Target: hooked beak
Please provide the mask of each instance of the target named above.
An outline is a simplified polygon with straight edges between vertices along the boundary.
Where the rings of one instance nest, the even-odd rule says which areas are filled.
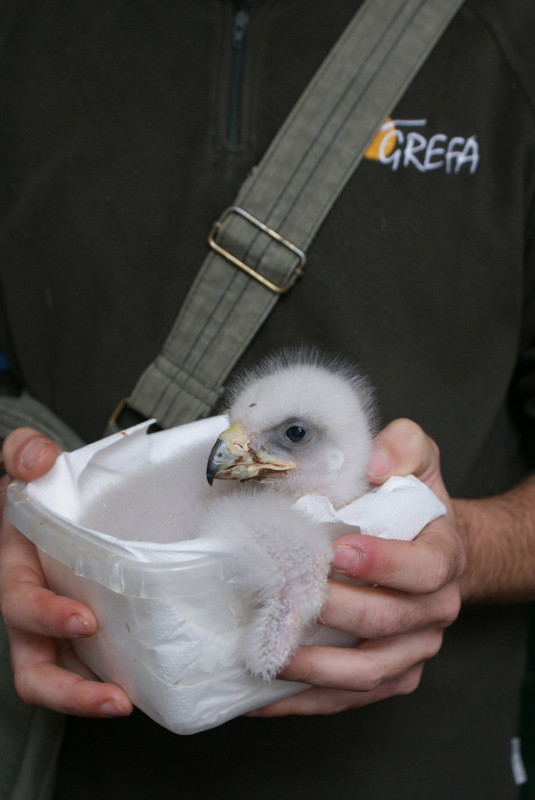
[[[211,486],[215,478],[222,479],[235,479],[239,480],[260,479],[277,472],[281,474],[297,466],[295,462],[282,459],[262,449],[256,449],[253,443],[249,440],[245,431],[240,424],[235,424],[221,434],[214,444],[208,460],[206,473],[208,482]]]

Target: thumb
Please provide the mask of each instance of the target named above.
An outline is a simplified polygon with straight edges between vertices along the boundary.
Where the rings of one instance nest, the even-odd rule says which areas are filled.
[[[29,428],[18,428],[5,439],[2,450],[2,458],[6,472],[12,477],[25,481],[35,480],[45,474],[51,469],[62,450],[60,446],[39,432]]]
[[[439,450],[435,443],[418,424],[408,419],[397,419],[390,423],[375,437],[368,465],[368,478],[372,484],[382,484],[393,475],[405,475],[414,474],[423,481],[427,481],[439,471]]]
[[[399,419],[392,422],[382,430],[374,440],[371,454],[368,463],[368,480],[375,485],[381,485],[393,475],[414,475],[431,488],[445,505],[451,518],[450,499],[441,476],[439,448],[432,438],[416,423],[407,419]]]

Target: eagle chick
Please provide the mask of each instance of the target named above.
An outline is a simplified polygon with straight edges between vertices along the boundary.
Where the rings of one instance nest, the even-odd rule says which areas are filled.
[[[266,680],[273,678],[289,660],[307,626],[317,618],[326,599],[332,537],[337,536],[331,525],[314,522],[293,506],[296,499],[307,494],[325,495],[337,509],[358,498],[367,490],[366,471],[373,431],[371,393],[365,381],[345,366],[298,353],[270,357],[230,388],[229,428],[221,434],[214,445],[208,461],[207,477],[210,484],[216,479],[236,479],[236,490],[214,500],[203,522],[201,534],[222,539],[233,554],[233,579],[254,601],[255,613],[244,629],[240,648],[248,670]]]

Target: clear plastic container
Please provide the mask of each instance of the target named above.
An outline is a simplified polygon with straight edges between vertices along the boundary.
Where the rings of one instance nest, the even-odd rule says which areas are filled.
[[[267,683],[250,675],[240,658],[239,633],[252,619],[252,601],[241,596],[230,576],[231,551],[226,552],[220,539],[193,535],[199,512],[217,495],[236,489],[234,481],[218,481],[210,488],[205,477],[206,461],[215,439],[227,424],[225,418],[215,417],[147,436],[148,422],[73,452],[62,454],[49,474],[30,484],[12,482],[7,489],[6,514],[9,520],[36,545],[50,586],[57,593],[81,600],[95,612],[100,627],[93,637],[72,641],[79,656],[101,679],[119,684],[138,707],[163,726],[179,734],[190,734],[219,725],[233,717],[308,688],[303,684],[277,680]],[[307,524],[332,523],[333,537],[359,528],[370,535],[409,539],[446,510],[432,492],[413,476],[389,479],[383,486],[335,512],[326,497],[307,495],[295,503],[308,517]],[[311,644],[349,645],[355,639],[315,624],[305,631],[302,641]]]
[[[193,441],[205,439],[208,449],[225,424],[212,421],[187,426],[184,453],[179,428],[169,433],[167,440],[175,438],[168,457],[159,455],[162,445],[167,454],[166,433],[147,436],[143,425],[132,430],[130,437],[115,436],[72,454],[64,454],[56,472],[32,484],[10,483],[5,511],[10,521],[36,545],[50,586],[55,592],[84,601],[97,615],[99,629],[93,637],[72,641],[78,655],[101,679],[121,685],[134,704],[166,728],[180,734],[194,733],[220,724],[233,717],[303,689],[304,685],[276,680],[268,684],[252,677],[236,659],[235,636],[250,612],[225,575],[230,554],[215,550],[212,542],[197,539],[157,542],[123,540],[85,527],[57,512],[53,507],[78,508],[77,516],[83,516],[84,501],[95,496],[95,470],[102,471],[101,487],[110,479],[110,449],[117,445],[125,451],[115,465],[119,471],[127,458],[130,478],[137,473],[131,455],[136,451],[141,474],[150,460],[157,469],[170,471],[168,465],[189,451]],[[152,504],[155,517],[162,511],[159,499]],[[135,516],[136,496],[128,513]],[[202,501],[205,481],[200,486]]]

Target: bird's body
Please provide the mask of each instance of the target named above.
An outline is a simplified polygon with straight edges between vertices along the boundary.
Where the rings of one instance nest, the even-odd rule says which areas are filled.
[[[256,603],[255,617],[243,630],[242,649],[246,665],[253,674],[270,680],[285,664],[297,646],[304,628],[316,619],[326,599],[333,526],[313,522],[294,507],[294,501],[306,494],[323,494],[338,508],[361,496],[367,489],[366,466],[370,450],[372,426],[370,392],[363,380],[343,367],[296,354],[292,356],[270,358],[231,389],[229,417],[232,426],[217,440],[210,456],[207,473],[210,482],[219,477],[239,479],[234,493],[214,501],[204,525],[204,535],[215,535],[234,545],[234,579]]]
[[[238,497],[231,494],[216,499],[203,516],[200,534],[220,540],[222,549],[230,553],[228,576],[253,612],[237,632],[236,650],[250,672],[266,680],[275,677],[294,651],[305,628],[316,619],[325,601],[331,553],[329,526],[313,522],[295,509],[289,497],[271,492],[247,490]]]
[[[202,537],[216,540],[232,565],[230,578],[241,595],[249,599],[250,614],[233,638],[238,656],[253,675],[271,680],[287,662],[307,625],[316,619],[326,599],[333,525],[316,523],[293,505],[298,498],[307,494],[325,495],[337,509],[362,495],[367,489],[365,474],[370,447],[372,422],[370,393],[364,381],[346,368],[298,353],[270,358],[233,385],[229,393],[229,428],[221,434],[211,451],[206,472],[210,483],[219,478],[227,478],[210,489],[203,476],[210,447],[197,446],[184,458],[165,468],[150,462],[95,498],[78,521],[87,527],[123,538],[165,542]]]

